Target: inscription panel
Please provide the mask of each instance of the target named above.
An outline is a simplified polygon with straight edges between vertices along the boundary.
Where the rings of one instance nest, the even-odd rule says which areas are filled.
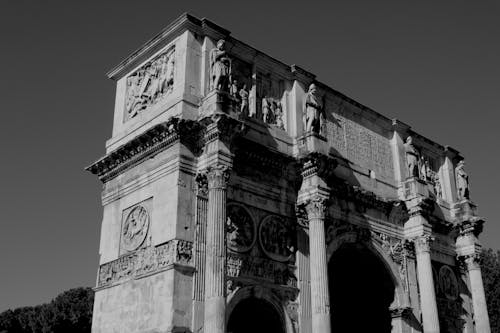
[[[327,105],[327,112],[326,137],[331,148],[339,155],[358,165],[374,171],[377,177],[386,180],[390,180],[394,177],[392,152],[389,140],[383,136],[351,120],[346,117],[344,108],[338,106],[330,101]],[[330,112],[333,108],[334,113]]]

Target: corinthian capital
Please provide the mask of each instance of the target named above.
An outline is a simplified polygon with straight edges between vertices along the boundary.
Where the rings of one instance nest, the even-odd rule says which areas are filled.
[[[326,203],[328,198],[326,196],[319,194],[311,194],[308,198],[297,204],[296,211],[299,224],[307,228],[309,222],[314,219],[325,219]]]
[[[215,189],[226,189],[228,180],[229,180],[230,172],[229,168],[225,165],[215,165],[208,167],[206,172],[208,184],[208,190]]]
[[[417,254],[425,252],[430,252],[430,246],[432,242],[435,239],[430,235],[426,234],[418,237],[413,240],[415,245],[415,249]]]
[[[480,268],[480,255],[479,253],[475,253],[473,254],[467,255],[462,257],[464,262],[465,262],[467,269],[467,270],[471,271],[472,270],[479,270]]]

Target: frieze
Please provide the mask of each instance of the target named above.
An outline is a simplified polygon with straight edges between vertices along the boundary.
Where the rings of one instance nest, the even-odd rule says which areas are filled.
[[[172,47],[149,61],[127,77],[126,81],[125,106],[125,121],[135,117],[150,106],[155,104],[173,91],[175,64],[175,48]]]
[[[229,252],[227,255],[227,276],[233,278],[240,278],[255,279],[278,285],[282,285],[297,288],[297,279],[294,274],[295,267],[287,264],[263,258],[248,256],[236,253]]]
[[[98,176],[101,181],[105,182],[115,177],[123,171],[136,165],[145,159],[154,155],[167,148],[179,140],[187,146],[194,154],[198,154],[201,150],[203,145],[202,137],[203,129],[201,125],[195,121],[176,118],[171,118],[167,121],[159,124],[155,126],[116,149],[86,168],[86,170]]]
[[[439,292],[446,298],[453,301],[457,299],[459,295],[459,288],[458,281],[455,274],[451,268],[447,265],[442,265],[439,271],[438,280],[438,284]]]
[[[113,261],[101,265],[99,269],[97,288],[109,287],[129,279],[135,279],[161,271],[177,264],[178,265],[191,267],[193,265],[192,260],[192,242],[181,240],[172,240],[155,247],[151,246],[123,256]]]

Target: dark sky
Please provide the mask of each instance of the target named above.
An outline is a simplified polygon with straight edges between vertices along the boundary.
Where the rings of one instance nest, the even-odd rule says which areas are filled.
[[[233,36],[289,64],[297,64],[316,74],[321,81],[389,117],[395,117],[409,124],[418,132],[442,144],[449,144],[464,154],[471,180],[471,195],[487,222],[482,238],[485,247],[500,248],[500,222],[497,217],[497,191],[500,187],[498,143],[500,76],[500,2],[496,1],[331,1],[186,1],[38,1],[2,0],[0,4],[0,89],[1,107],[0,135],[2,146],[0,201],[0,311],[8,308],[45,302],[68,288],[94,285],[98,263],[98,246],[102,211],[100,203],[101,183],[82,169],[104,153],[104,141],[110,137],[114,99],[114,83],[105,77],[106,72],[183,12],[209,18],[231,31]]]

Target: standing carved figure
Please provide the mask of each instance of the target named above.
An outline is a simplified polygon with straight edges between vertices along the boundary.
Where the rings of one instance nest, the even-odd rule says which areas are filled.
[[[418,166],[419,162],[419,153],[415,146],[413,145],[411,136],[410,136],[406,139],[406,143],[404,145],[406,156],[407,165],[408,173],[407,177],[409,178],[414,177],[419,177],[419,170]]]
[[[266,97],[265,96],[262,100],[262,112],[263,122],[265,123],[269,123],[270,113],[270,107],[268,101]]]
[[[434,178],[434,187],[435,193],[438,198],[442,198],[442,188],[440,180],[438,175],[436,174]]]
[[[217,43],[217,47],[211,50],[210,55],[211,75],[212,89],[216,89],[226,91],[229,89],[229,81],[231,73],[231,60],[228,55],[225,49],[225,40],[220,39]]]
[[[240,111],[242,114],[246,115],[248,114],[249,102],[249,92],[247,91],[247,87],[245,83],[241,89],[240,88],[239,95],[241,100]]]
[[[313,132],[319,134],[321,127],[321,120],[323,109],[323,103],[320,96],[314,83],[309,86],[307,95],[305,100],[304,107],[303,116],[305,132]]]
[[[458,199],[462,200],[463,199],[468,199],[470,198],[469,189],[469,178],[467,173],[465,170],[465,164],[464,160],[461,160],[458,164],[455,170],[456,179],[457,187],[457,191]]]

